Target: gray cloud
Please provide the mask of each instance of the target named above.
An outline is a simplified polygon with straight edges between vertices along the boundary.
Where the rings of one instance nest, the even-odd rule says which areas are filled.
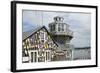
[[[68,24],[69,26],[70,24],[70,28],[74,33],[74,37],[71,42],[73,44],[77,47],[79,47],[90,46],[91,44],[90,45],[91,41],[90,42],[91,38],[91,14],[87,13],[76,13],[72,12],[74,13],[70,12],[53,12],[43,11],[45,12],[41,11],[23,11],[23,22],[28,22],[26,23],[30,24],[35,27],[45,25],[48,29],[48,24],[52,22],[53,22],[53,18],[56,16],[62,16],[64,18],[64,22]],[[22,25],[25,26],[25,24]],[[28,27],[27,25],[26,27]]]

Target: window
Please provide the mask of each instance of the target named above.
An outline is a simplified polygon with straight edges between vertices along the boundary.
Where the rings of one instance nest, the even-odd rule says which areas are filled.
[[[61,30],[60,25],[59,23],[58,25],[58,31],[60,31]]]
[[[50,31],[53,32],[51,31],[55,31],[55,24],[52,24],[50,27]]]
[[[24,57],[29,56],[28,52],[29,51],[23,48],[22,53],[23,58]]]
[[[52,26],[50,26],[50,31],[52,31]]]
[[[46,52],[46,60],[50,60],[50,52]]]
[[[44,40],[42,38],[41,43],[44,43]]]
[[[31,62],[33,62],[33,52],[31,52]]]
[[[35,36],[32,36],[31,41],[31,45],[34,45],[35,43]]]
[[[64,24],[62,24],[61,27],[62,31],[64,31]]]
[[[46,60],[48,60],[48,52],[46,52]]]
[[[40,43],[44,43],[45,41],[45,32],[40,32],[39,38],[40,36],[39,40],[40,38]]]
[[[50,60],[50,53],[48,51],[48,60]]]
[[[55,25],[52,25],[52,31],[55,31]]]
[[[37,53],[35,51],[35,63],[37,60]]]
[[[64,31],[64,25],[62,24],[58,24],[58,31]]]
[[[40,39],[44,39],[44,33],[42,31],[40,34]]]
[[[66,30],[70,30],[67,28],[70,26],[66,25]]]

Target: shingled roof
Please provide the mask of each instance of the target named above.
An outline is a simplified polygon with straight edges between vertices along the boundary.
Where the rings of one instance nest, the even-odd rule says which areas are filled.
[[[22,33],[22,40],[24,40],[30,36],[38,31],[43,28],[46,28],[44,26],[40,26],[36,28]]]
[[[34,34],[38,31],[44,28],[50,36],[54,43],[58,46],[58,45],[54,40],[47,29],[46,28],[45,26],[40,26],[35,29],[25,32],[22,33],[22,39],[23,41],[29,37]]]

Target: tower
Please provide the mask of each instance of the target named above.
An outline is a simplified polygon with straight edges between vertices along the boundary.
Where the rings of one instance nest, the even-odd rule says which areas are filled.
[[[64,18],[59,16],[55,16],[57,17],[54,17],[54,22],[50,23],[49,26],[50,32],[56,42],[60,44],[69,44],[71,39],[73,38],[73,32],[69,29],[69,25],[63,22]]]
[[[73,58],[73,52],[74,46],[70,44],[70,42],[73,37],[73,32],[69,29],[69,25],[65,23],[64,22],[64,18],[59,16],[55,16],[57,17],[54,17],[54,22],[50,23],[49,26],[50,32],[52,36],[55,41],[59,46],[58,50],[62,51],[62,53],[63,51],[65,55],[65,59],[68,60],[72,60]]]

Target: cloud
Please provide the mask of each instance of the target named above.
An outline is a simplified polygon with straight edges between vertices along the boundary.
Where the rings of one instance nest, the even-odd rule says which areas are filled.
[[[26,23],[27,23],[31,25],[36,27],[41,25],[42,23],[41,11],[34,11],[28,10],[24,10],[23,13],[23,27],[25,22]],[[26,25],[26,24],[25,23],[25,25]]]
[[[56,12],[42,11],[29,11],[25,10],[24,12],[23,10],[23,28],[24,26],[23,30],[24,30],[28,29],[26,28],[33,29],[29,27],[33,27],[42,26],[44,25],[48,28],[46,29],[49,29],[48,26],[49,23],[53,22],[53,18],[56,16],[60,16],[64,18],[64,22],[68,24],[69,25],[71,26],[69,27],[74,33],[74,37],[71,41],[72,44],[74,44],[74,46],[79,47],[90,46],[91,44],[90,45],[91,41],[91,14],[87,13],[81,13],[67,12]]]

